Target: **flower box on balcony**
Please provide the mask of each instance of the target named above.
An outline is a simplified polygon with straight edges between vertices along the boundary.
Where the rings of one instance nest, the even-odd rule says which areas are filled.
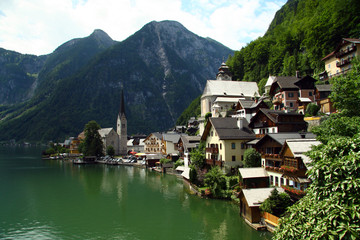
[[[288,172],[295,173],[297,172],[297,168],[289,166],[283,165],[282,164],[281,169]]]
[[[289,186],[284,185],[280,186],[287,192],[291,194],[295,194],[297,196],[301,197],[305,195],[305,192],[302,190],[297,189]]]

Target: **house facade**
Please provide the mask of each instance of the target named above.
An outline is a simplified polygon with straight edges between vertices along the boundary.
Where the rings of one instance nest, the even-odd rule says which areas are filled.
[[[233,171],[243,164],[242,162],[246,148],[246,143],[256,138],[251,130],[247,126],[246,119],[226,118],[209,118],[203,134],[201,138],[206,143],[206,164],[211,167],[216,165],[221,167],[226,173]]]
[[[360,56],[360,39],[347,38],[343,38],[337,46],[334,51],[327,55],[322,60],[325,64],[325,71],[319,74],[320,80],[326,81],[331,78],[345,73],[352,68],[351,60],[356,57]]]
[[[195,136],[181,135],[181,136],[178,142],[178,148],[180,158],[185,156],[185,153],[190,153],[191,151],[199,146],[201,137],[199,136]]]
[[[275,77],[274,81],[271,86],[269,93],[270,97],[272,98],[272,102],[275,110],[284,110],[297,111],[300,105],[302,109],[306,108],[306,105],[312,102],[315,102],[315,84],[316,80],[310,76],[300,77],[299,73],[297,72],[296,76],[284,77]]]
[[[260,99],[254,98],[256,99],[239,99],[239,100],[235,108],[235,109],[236,114],[231,116],[233,117],[238,118],[246,118],[247,121],[250,122],[251,118],[254,117],[261,107],[262,108],[268,108],[268,105],[264,102],[262,96]]]
[[[336,110],[333,105],[330,98],[331,90],[332,85],[328,84],[323,84],[325,85],[316,85],[315,95],[316,101],[318,106],[320,106],[320,112],[321,112],[328,115],[332,113],[336,112]]]
[[[251,119],[249,126],[255,133],[257,138],[261,138],[268,133],[292,132],[307,131],[307,124],[304,120],[304,116],[301,114],[293,112],[287,112],[283,111],[260,108],[256,115]]]
[[[144,141],[144,149],[145,153],[152,154],[161,154],[162,152],[162,134],[158,132],[154,132],[156,133],[152,133],[147,136]]]

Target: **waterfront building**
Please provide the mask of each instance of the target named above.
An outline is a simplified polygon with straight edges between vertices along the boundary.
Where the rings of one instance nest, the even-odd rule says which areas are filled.
[[[255,139],[255,134],[248,128],[246,118],[209,118],[203,134],[201,138],[206,144],[206,163],[209,167],[216,165],[221,167],[226,173],[233,172],[240,166],[242,166],[242,162],[244,157],[244,152],[246,149],[246,143],[251,140]]]

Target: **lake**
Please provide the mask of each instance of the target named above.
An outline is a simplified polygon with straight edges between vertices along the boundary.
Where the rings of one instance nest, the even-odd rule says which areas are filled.
[[[242,240],[271,239],[271,234],[264,232],[258,232],[249,227],[239,215],[239,207],[226,201],[207,199],[202,199],[189,193],[181,178],[171,175],[166,175],[139,168],[127,166],[95,165],[75,165],[71,163],[54,160],[41,160],[41,148],[9,147],[0,147],[0,239],[157,239],[217,239],[237,239]]]

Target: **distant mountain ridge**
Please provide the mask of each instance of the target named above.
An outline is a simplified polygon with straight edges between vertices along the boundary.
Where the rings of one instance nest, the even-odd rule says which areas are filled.
[[[207,79],[214,78],[222,58],[232,54],[232,50],[213,40],[202,38],[189,31],[178,22],[170,21],[154,22],[147,24],[141,29],[122,42],[113,41],[106,33],[100,30],[95,30],[89,37],[71,40],[61,45],[51,54],[42,57],[43,61],[32,83],[36,82],[36,88],[31,98],[26,101],[19,100],[10,104],[4,101],[0,107],[0,140],[10,140],[8,139],[35,141],[57,140],[76,135],[83,130],[84,124],[91,120],[95,120],[103,127],[115,127],[116,117],[119,107],[121,89],[124,89],[128,122],[128,133],[132,134],[166,130],[174,125],[177,118],[190,102],[200,94]],[[32,61],[38,60],[35,55]]]

